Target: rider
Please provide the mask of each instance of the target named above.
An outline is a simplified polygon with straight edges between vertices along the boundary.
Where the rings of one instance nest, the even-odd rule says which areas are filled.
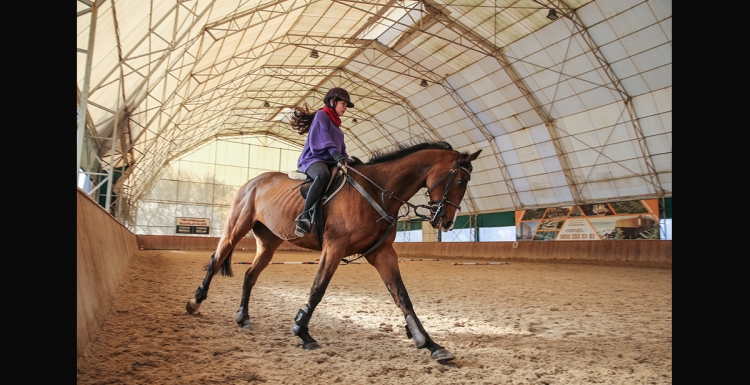
[[[313,179],[307,195],[302,213],[295,219],[296,224],[295,235],[301,237],[311,232],[311,219],[310,210],[322,194],[328,185],[330,177],[329,167],[336,163],[345,164],[351,161],[346,151],[343,132],[339,127],[341,123],[340,116],[343,116],[347,109],[354,106],[347,91],[339,87],[334,87],[328,91],[324,97],[324,106],[312,114],[307,108],[295,107],[294,115],[291,121],[291,125],[300,135],[309,133],[298,161],[298,168]]]

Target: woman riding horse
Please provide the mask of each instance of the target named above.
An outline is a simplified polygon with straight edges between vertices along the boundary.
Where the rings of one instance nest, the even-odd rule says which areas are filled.
[[[311,210],[328,185],[330,178],[329,168],[336,163],[345,164],[350,160],[346,151],[343,132],[339,127],[341,123],[340,116],[343,116],[347,109],[354,107],[348,92],[342,88],[334,87],[328,91],[324,97],[324,107],[313,113],[299,107],[295,108],[291,125],[300,135],[308,133],[306,141],[297,163],[299,170],[314,179],[309,189],[302,212],[295,220],[296,224],[295,234],[300,238],[311,232]]]
[[[397,255],[393,246],[396,234],[393,230],[399,218],[399,210],[406,205],[435,228],[445,232],[452,229],[471,176],[471,162],[477,158],[481,150],[472,154],[460,153],[443,141],[409,146],[398,144],[395,152],[378,154],[366,163],[358,163],[346,168],[348,188],[343,188],[323,205],[325,220],[322,245],[312,236],[297,237],[291,221],[304,206],[298,191],[299,182],[280,172],[266,172],[252,179],[239,189],[232,202],[223,233],[206,269],[205,279],[185,306],[188,314],[194,314],[206,298],[212,278],[216,272],[231,276],[231,255],[235,247],[251,229],[256,240],[256,254],[251,266],[245,273],[240,304],[236,317],[237,325],[247,329],[252,329],[248,308],[251,291],[262,271],[270,264],[274,253],[284,241],[303,248],[322,251],[316,275],[309,293],[308,302],[295,318],[292,333],[301,339],[303,349],[316,349],[320,346],[309,334],[308,325],[316,308],[321,301],[335,271],[346,256],[361,254],[376,269],[395,303],[403,313],[408,337],[412,339],[416,348],[429,350],[433,359],[442,362],[456,359],[452,353],[431,339],[416,314],[400,274]],[[429,200],[427,205],[416,206],[408,202],[423,187]],[[428,209],[429,215],[419,215],[417,208]]]

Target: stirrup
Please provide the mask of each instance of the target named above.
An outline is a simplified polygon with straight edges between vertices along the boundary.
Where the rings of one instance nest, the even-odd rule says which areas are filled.
[[[296,237],[302,237],[305,235],[310,233],[311,229],[311,221],[309,217],[304,215],[304,211],[295,221],[296,225],[295,232]]]

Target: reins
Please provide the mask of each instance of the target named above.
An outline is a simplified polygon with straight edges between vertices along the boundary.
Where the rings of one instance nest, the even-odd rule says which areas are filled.
[[[451,184],[455,178],[457,172],[460,168],[470,174],[469,170],[459,165],[457,160],[453,168],[444,176],[427,189],[427,195],[433,189],[443,180],[450,175],[444,191],[443,198],[439,201],[429,200],[430,206],[424,205],[415,205],[396,196],[391,192],[383,188],[362,173],[353,168],[340,165],[336,166],[343,171],[347,181],[359,191],[360,193],[381,216],[376,223],[382,219],[386,220],[389,224],[384,235],[378,242],[365,252],[352,260],[342,259],[345,264],[347,264],[365,256],[378,247],[386,240],[393,230],[396,225],[399,218],[406,217],[413,210],[414,215],[424,220],[431,221],[435,220],[438,216],[444,214],[444,204],[447,203],[455,207],[460,211],[460,206],[446,199],[449,192]],[[357,181],[347,173],[349,169],[369,182],[375,187],[381,191],[381,197],[382,207],[376,203],[374,199],[368,194]],[[388,195],[389,199],[394,199],[407,206],[407,212],[399,216],[394,216],[387,213],[383,208],[386,207],[385,196]],[[430,210],[431,215],[425,215],[421,214],[416,210],[420,208]]]

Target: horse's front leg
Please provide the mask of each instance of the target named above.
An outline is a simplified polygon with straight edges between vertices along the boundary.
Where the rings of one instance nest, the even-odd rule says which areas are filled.
[[[311,288],[308,302],[303,309],[300,309],[294,320],[295,324],[292,328],[292,333],[297,336],[303,341],[302,348],[311,350],[319,348],[318,343],[308,334],[308,325],[313,313],[315,309],[322,299],[324,294],[331,279],[343,257],[342,252],[337,251],[334,247],[324,245],[315,279]]]
[[[431,353],[431,357],[440,362],[450,361],[456,358],[452,353],[432,340],[424,329],[414,310],[406,289],[401,277],[398,265],[397,254],[391,245],[386,246],[384,245],[372,254],[366,256],[367,261],[376,268],[387,288],[397,306],[401,309],[405,317],[406,322],[407,336],[413,339],[416,349],[427,348]]]

